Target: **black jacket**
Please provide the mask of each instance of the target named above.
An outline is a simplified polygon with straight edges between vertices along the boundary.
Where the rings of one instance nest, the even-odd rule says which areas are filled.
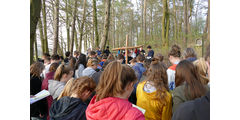
[[[39,117],[39,113],[40,114],[42,115],[47,114],[47,103],[46,99],[41,99],[43,100],[37,101],[37,102],[30,105],[30,116],[33,117]],[[30,95],[34,95],[41,91],[41,87],[42,83],[41,78],[34,76],[31,74],[30,75]]]
[[[50,120],[86,120],[85,112],[87,107],[87,105],[79,99],[78,98],[68,97],[64,97],[60,99],[52,104],[52,105],[49,112],[50,118]]]
[[[206,96],[201,97],[191,101],[186,102],[180,105],[179,107],[173,115],[172,120],[210,120],[210,91],[209,91]]]

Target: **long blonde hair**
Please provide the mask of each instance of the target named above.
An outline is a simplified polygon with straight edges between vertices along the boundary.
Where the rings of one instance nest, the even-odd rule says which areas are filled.
[[[54,80],[60,81],[61,77],[62,79],[63,74],[69,74],[71,70],[72,72],[73,70],[73,68],[68,65],[61,64],[57,69],[54,75]]]
[[[207,76],[207,72],[208,68],[206,62],[204,58],[199,58],[199,59],[193,62],[193,63],[197,70],[200,76],[200,78],[201,82],[205,85],[207,85],[209,81],[209,78]]]
[[[30,74],[34,75],[32,76],[40,77],[40,75],[42,72],[44,68],[44,67],[43,63],[39,62],[37,62],[33,63],[30,67]]]
[[[57,99],[58,100],[63,97],[66,96],[70,96],[71,94],[71,89],[74,79],[75,78],[73,78],[69,80],[64,87],[63,91],[61,93]]]
[[[116,96],[118,94],[122,94],[125,92],[125,88],[129,83],[134,82],[138,79],[137,78],[133,69],[127,65],[122,65],[120,62],[114,61],[108,64],[101,75],[99,83],[96,89],[96,95],[97,93],[96,101],[98,101],[104,98]]]
[[[96,86],[96,84],[92,78],[85,76],[75,79],[73,79],[69,80],[65,86],[63,91],[61,93],[57,99],[58,100],[63,97],[65,96],[69,96],[69,97],[73,94],[75,93],[76,94],[80,97],[82,93],[86,90],[91,91],[89,92],[93,92],[95,90]]]

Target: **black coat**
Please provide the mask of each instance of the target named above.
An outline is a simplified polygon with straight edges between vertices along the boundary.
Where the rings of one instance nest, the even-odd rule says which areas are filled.
[[[30,105],[30,116],[33,117],[39,117],[39,114],[43,115],[45,114],[46,116],[47,112],[47,103],[46,99],[41,99],[43,100],[37,101],[37,102]],[[34,95],[41,91],[41,87],[42,83],[41,78],[34,76],[30,74],[30,95]]]
[[[68,97],[64,97],[60,99],[52,104],[52,105],[49,112],[50,118],[50,120],[86,120],[85,112],[87,108],[87,105],[79,99],[78,98]]]
[[[172,120],[210,120],[210,91],[209,91],[206,96],[201,97],[194,100],[183,103],[182,103],[173,115]]]

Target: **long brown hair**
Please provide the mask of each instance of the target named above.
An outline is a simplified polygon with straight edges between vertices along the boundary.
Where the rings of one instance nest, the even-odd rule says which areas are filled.
[[[69,74],[71,70],[72,72],[73,68],[68,65],[61,64],[57,69],[54,75],[54,80],[60,81],[61,77],[62,79],[63,74]]]
[[[168,80],[166,70],[166,68],[165,68],[163,63],[158,61],[158,59],[153,61],[152,62],[149,68],[147,73],[147,77],[146,80],[152,82],[153,82],[153,84],[157,91],[156,98],[161,99],[159,100],[163,102],[164,103],[165,103],[167,94],[166,92],[169,91],[168,84]]]
[[[201,83],[199,74],[198,73],[195,66],[190,62],[186,60],[183,60],[177,65],[176,70],[175,77],[176,87],[180,86],[181,85],[185,82],[186,82],[185,92],[185,96],[187,97],[191,97],[189,98],[192,99],[198,98],[206,94],[207,91],[203,84]]]
[[[92,78],[87,76],[85,76],[75,79],[72,85],[72,87],[71,94],[75,93],[79,96],[81,96],[82,93],[86,90],[91,91],[89,92],[93,92],[95,90],[96,86],[96,84]]]
[[[40,77],[40,75],[42,72],[44,68],[44,67],[43,63],[39,62],[37,62],[33,63],[30,67],[30,74],[34,75],[32,76]]]
[[[138,79],[137,78],[133,69],[127,65],[122,65],[120,62],[114,61],[108,64],[104,70],[100,78],[100,80],[96,89],[96,95],[97,93],[96,101],[98,101],[104,98],[111,97],[112,97],[118,94],[122,94],[125,92],[125,88],[129,83],[134,82]]]
[[[205,85],[207,85],[209,81],[208,77],[207,76],[207,72],[208,68],[206,62],[204,58],[199,58],[199,59],[193,62],[193,64],[194,64],[196,68],[199,73],[201,82]]]
[[[91,91],[89,92],[93,92],[95,90],[96,86],[96,84],[92,78],[85,76],[75,79],[72,79],[67,82],[65,86],[63,91],[62,92],[59,96],[57,100],[58,100],[63,97],[65,96],[69,96],[69,97],[73,94],[75,93],[76,94],[80,97],[82,93],[86,90]]]

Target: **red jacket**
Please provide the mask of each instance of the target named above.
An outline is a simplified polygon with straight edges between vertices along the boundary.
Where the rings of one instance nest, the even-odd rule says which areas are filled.
[[[42,89],[48,90],[48,80],[53,80],[54,78],[54,73],[56,72],[49,72],[46,74],[46,78],[42,81],[42,88],[41,86],[42,90],[44,90]],[[48,96],[47,98],[48,108],[48,112],[52,104],[53,99],[52,96]],[[47,120],[49,120],[49,111],[47,114],[47,117],[48,115]]]
[[[97,102],[96,101],[96,96],[94,96],[89,104],[87,109],[86,112],[86,116],[87,120],[145,120],[144,116],[141,111],[134,107],[132,107],[132,105],[127,99],[123,99],[115,97],[111,97],[105,98]]]

